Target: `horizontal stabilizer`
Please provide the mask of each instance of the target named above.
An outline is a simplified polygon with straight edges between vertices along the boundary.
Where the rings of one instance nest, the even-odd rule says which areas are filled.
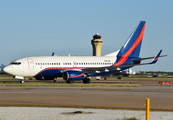
[[[151,62],[147,63],[138,64],[126,65],[118,66],[121,67],[131,67],[129,66],[133,67],[132,66],[142,65],[153,64],[157,62],[159,58],[160,57],[164,57],[168,55],[164,55],[160,56],[160,55],[162,51],[161,49],[158,54],[154,57],[143,58],[139,59],[133,59],[132,61],[135,63],[137,63],[141,61],[142,60],[150,59],[154,58]]]
[[[135,63],[138,62],[143,61],[141,60],[146,60],[156,58],[154,57],[149,57],[145,58],[135,59],[130,60]],[[162,55],[158,57],[164,57],[168,55]]]

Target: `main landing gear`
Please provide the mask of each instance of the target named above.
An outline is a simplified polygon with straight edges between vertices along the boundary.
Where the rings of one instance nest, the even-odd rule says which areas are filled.
[[[90,82],[90,78],[86,78],[84,79],[83,80],[84,85],[85,84],[89,84]]]
[[[84,79],[83,80],[84,85],[85,84],[89,84],[90,82],[90,78],[86,78]],[[66,80],[66,83],[69,84],[73,84],[74,81],[72,80]]]

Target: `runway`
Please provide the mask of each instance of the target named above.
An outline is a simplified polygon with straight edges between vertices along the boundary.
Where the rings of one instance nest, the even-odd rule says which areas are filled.
[[[142,86],[140,87],[0,87],[0,106],[33,106],[55,107],[78,107],[94,108],[123,109],[143,109],[145,108],[145,104],[146,98],[150,98],[151,104],[151,110],[164,110],[171,111],[173,110],[173,106],[172,102],[173,98],[173,87],[171,86]]]

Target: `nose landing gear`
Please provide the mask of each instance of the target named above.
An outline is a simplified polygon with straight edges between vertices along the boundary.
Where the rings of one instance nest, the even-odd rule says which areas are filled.
[[[24,80],[22,80],[19,82],[23,84],[24,82]]]

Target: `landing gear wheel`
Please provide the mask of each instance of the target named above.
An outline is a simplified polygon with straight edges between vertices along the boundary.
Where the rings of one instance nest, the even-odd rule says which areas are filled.
[[[74,81],[68,80],[66,80],[66,83],[69,84],[73,84]]]
[[[23,84],[24,82],[24,80],[22,80],[19,82]]]
[[[85,84],[89,84],[90,83],[90,79],[88,78],[87,78],[83,80],[84,85]]]

